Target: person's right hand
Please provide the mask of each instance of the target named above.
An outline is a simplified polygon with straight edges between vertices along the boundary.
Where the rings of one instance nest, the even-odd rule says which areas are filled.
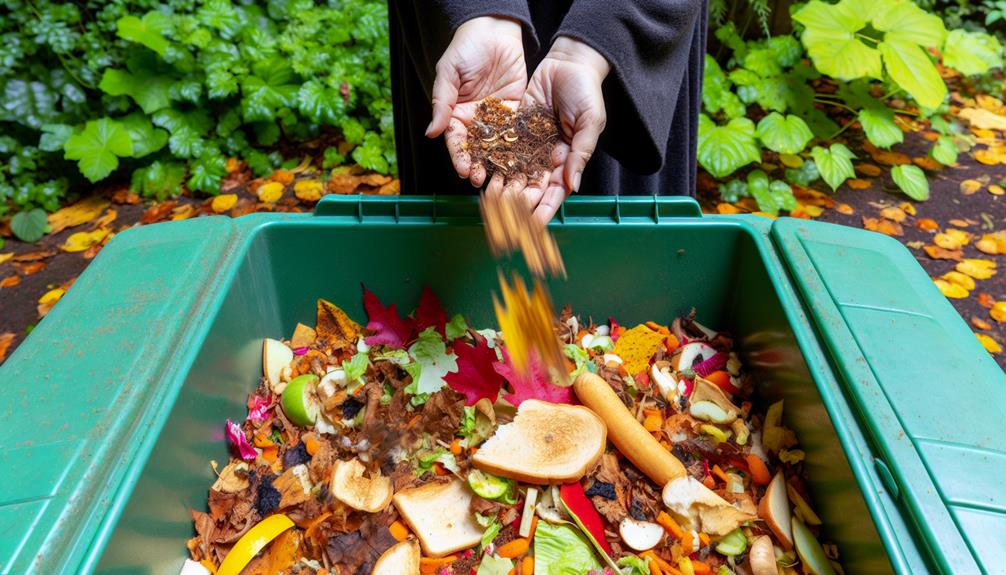
[[[445,133],[446,144],[454,166],[460,177],[468,178],[474,186],[481,187],[486,177],[486,166],[472,163],[470,154],[464,149],[468,138],[468,128],[473,119],[478,103],[486,97],[496,97],[515,108],[523,95],[527,84],[527,73],[523,49],[521,25],[517,21],[494,17],[480,17],[467,21],[458,27],[450,44],[436,65],[436,77],[432,92],[433,113],[431,122],[426,131],[426,136],[433,138]],[[494,184],[502,189],[502,182],[494,180]]]

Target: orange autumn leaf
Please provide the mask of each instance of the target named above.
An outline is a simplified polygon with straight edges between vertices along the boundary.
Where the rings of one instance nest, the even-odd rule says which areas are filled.
[[[993,330],[993,325],[983,319],[976,316],[971,317],[971,322],[976,328],[984,330]]]
[[[992,96],[984,94],[978,94],[975,98],[976,103],[979,107],[999,115],[1006,115],[1006,108],[1001,100]]]
[[[963,251],[959,249],[953,250],[948,249],[935,245],[927,245],[923,248],[931,259],[953,260],[958,261],[963,258]]]
[[[851,188],[860,190],[869,188],[871,185],[871,181],[864,179],[850,179],[845,182]]]
[[[911,157],[903,153],[879,149],[866,141],[864,148],[877,163],[888,165],[907,165],[912,163]]]
[[[991,308],[989,312],[990,316],[996,321],[1000,323],[1006,323],[1006,301],[995,302]]]
[[[171,200],[159,203],[152,206],[144,212],[140,219],[140,224],[145,225],[161,221],[167,218],[168,216],[178,204],[178,202],[174,200]]]
[[[935,220],[928,218],[921,218],[915,222],[916,227],[921,230],[926,231],[935,231],[939,229],[939,224]]]
[[[959,185],[959,189],[962,194],[967,195],[971,195],[975,193],[980,190],[983,184],[980,181],[972,179],[968,179],[963,181]]]
[[[974,153],[974,158],[979,162],[986,165],[995,165],[1000,163],[1000,156],[987,147],[986,149],[979,150]]]
[[[0,335],[0,363],[4,360],[11,345],[16,335],[17,334],[10,332],[6,332]]]
[[[196,209],[194,205],[190,204],[184,204],[174,208],[170,217],[171,221],[178,221],[188,219],[194,217],[196,214]]]
[[[976,299],[979,305],[986,308],[990,308],[996,303],[994,298],[989,294],[985,292],[979,292],[976,297]]]
[[[896,222],[901,223],[906,219],[907,215],[904,210],[899,207],[888,207],[881,210],[880,215],[885,218],[892,220]]]
[[[874,218],[863,216],[862,219],[864,228],[868,230],[882,233],[891,236],[902,236],[904,232],[900,223],[883,218]]]
[[[834,209],[836,211],[845,215],[852,215],[856,212],[850,205],[843,203],[838,203]]]
[[[997,241],[986,236],[976,242],[975,245],[976,249],[988,255],[997,255],[999,252],[999,247]]]
[[[8,288],[18,286],[21,282],[21,277],[17,275],[11,275],[0,280],[0,288]]]
[[[875,177],[879,176],[882,172],[881,168],[873,164],[866,163],[856,164],[855,169],[856,171],[866,176]]]
[[[976,336],[984,348],[991,354],[997,354],[1002,352],[1002,347],[996,340],[986,334],[976,333]]]
[[[32,275],[44,269],[47,265],[45,261],[34,261],[25,263],[13,262],[12,264],[23,276]]]
[[[292,172],[284,169],[278,169],[271,175],[269,179],[275,182],[281,183],[284,187],[292,182],[293,182],[295,176]]]
[[[716,207],[717,213],[722,214],[737,214],[742,211],[732,204],[721,202]]]
[[[912,158],[912,162],[916,165],[926,170],[932,171],[936,171],[940,170],[944,167],[943,164],[928,156],[924,156],[920,157],[916,157]]]
[[[399,179],[395,179],[379,187],[377,194],[380,195],[400,195],[400,190],[401,182]]]
[[[977,223],[976,221],[956,218],[948,221],[949,224],[958,227],[968,227]]]
[[[116,220],[118,213],[114,207],[109,207],[101,217],[92,222],[92,229],[95,229],[104,227],[108,227]]]

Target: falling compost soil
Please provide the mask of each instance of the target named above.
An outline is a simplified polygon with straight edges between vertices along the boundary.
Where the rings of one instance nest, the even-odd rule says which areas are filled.
[[[551,154],[559,135],[556,121],[550,110],[542,106],[524,107],[514,111],[498,99],[489,97],[482,101],[477,108],[469,135],[468,148],[473,164],[482,164],[490,175],[498,172],[507,177],[522,175],[531,181],[551,168]]]

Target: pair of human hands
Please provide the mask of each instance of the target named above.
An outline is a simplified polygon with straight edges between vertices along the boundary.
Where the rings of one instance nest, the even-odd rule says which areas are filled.
[[[425,135],[432,138],[443,135],[455,169],[460,177],[469,179],[473,186],[482,187],[487,177],[486,166],[474,162],[465,148],[469,129],[480,101],[488,97],[498,98],[511,107],[540,105],[554,111],[558,119],[561,138],[553,150],[550,170],[531,182],[522,173],[506,178],[497,171],[486,186],[486,195],[521,193],[536,217],[543,222],[549,221],[567,196],[579,188],[582,171],[593,152],[607,120],[601,86],[611,67],[604,57],[585,43],[565,36],[559,36],[528,81],[523,49],[521,24],[513,20],[493,17],[479,17],[466,22],[459,27],[436,67],[436,77],[432,92],[433,114]]]

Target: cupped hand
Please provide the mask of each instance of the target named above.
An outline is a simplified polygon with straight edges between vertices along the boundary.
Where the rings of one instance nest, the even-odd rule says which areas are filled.
[[[533,209],[535,217],[548,223],[568,195],[579,189],[582,172],[595,149],[599,137],[605,126],[606,114],[601,85],[610,70],[610,64],[600,53],[581,41],[560,36],[553,44],[549,52],[534,72],[520,105],[541,105],[553,110],[557,117],[562,138],[556,145],[552,154],[552,170],[524,187],[522,194]]]
[[[467,21],[458,27],[450,44],[436,65],[436,76],[432,92],[433,113],[431,122],[426,131],[426,136],[433,138],[445,133],[445,141],[455,169],[460,177],[469,179],[474,186],[481,187],[486,177],[486,167],[480,164],[473,164],[470,154],[465,149],[468,138],[468,130],[480,100],[492,96],[515,108],[523,95],[527,84],[527,73],[523,49],[521,25],[517,21],[494,17],[480,17]],[[502,180],[496,187],[502,188]]]

